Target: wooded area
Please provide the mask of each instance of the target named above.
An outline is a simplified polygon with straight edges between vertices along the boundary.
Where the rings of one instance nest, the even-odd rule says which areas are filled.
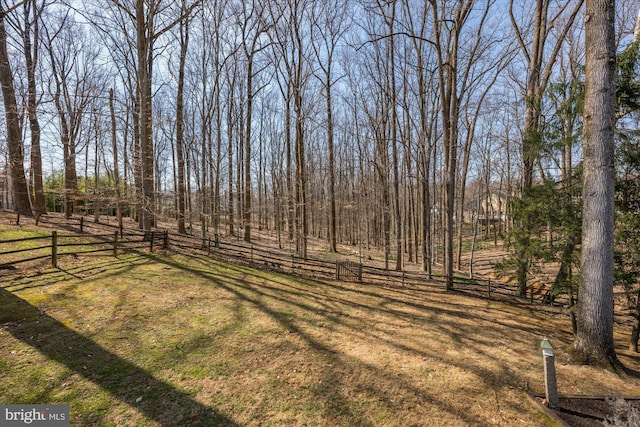
[[[179,234],[201,230],[202,240],[218,235],[240,236],[251,243],[253,229],[274,231],[280,246],[293,244],[299,257],[307,258],[309,236],[325,239],[335,253],[338,243],[384,250],[386,269],[402,270],[407,263],[419,263],[428,278],[440,264],[449,290],[464,249],[481,238],[504,242],[514,255],[499,267],[514,274],[524,297],[529,276],[545,262],[559,265],[552,291],[578,301],[582,230],[583,130],[587,77],[585,31],[589,18],[582,0],[391,0],[182,0],[178,2],[163,0],[1,0],[0,5],[0,65],[6,137],[0,139],[0,206],[29,216],[51,211],[99,215],[107,213],[135,218],[143,231],[151,231],[159,218],[174,218]],[[615,193],[606,196],[616,204],[615,281],[629,289],[629,306],[640,320],[640,249],[638,245],[640,152],[638,145],[638,42],[633,36],[640,0],[612,3],[612,41],[617,59],[614,111]]]

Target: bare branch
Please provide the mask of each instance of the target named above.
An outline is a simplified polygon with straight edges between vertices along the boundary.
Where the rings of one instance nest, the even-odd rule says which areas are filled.
[[[521,31],[517,23],[513,14],[513,0],[509,0],[509,15],[511,22],[513,28],[517,39],[521,49],[525,57],[527,63],[531,63],[530,55],[522,36]]]

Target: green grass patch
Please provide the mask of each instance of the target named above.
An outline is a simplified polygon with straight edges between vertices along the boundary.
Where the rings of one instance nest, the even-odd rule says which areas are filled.
[[[60,268],[4,275],[0,296],[0,401],[14,403],[68,403],[73,426],[258,425],[419,425],[430,419],[446,425],[539,425],[539,416],[519,393],[524,384],[542,391],[539,340],[547,334],[557,347],[571,340],[569,319],[540,317],[532,311],[453,294],[305,279],[218,262],[204,256],[127,254],[117,257],[83,257]],[[640,393],[640,384],[622,381],[559,365],[565,393],[590,390],[628,394]]]

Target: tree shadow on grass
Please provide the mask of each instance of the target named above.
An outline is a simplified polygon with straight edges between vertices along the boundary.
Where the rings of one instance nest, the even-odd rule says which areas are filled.
[[[148,418],[163,426],[237,426],[237,424],[214,408],[206,406],[196,401],[186,393],[155,377],[141,368],[111,352],[82,335],[68,328],[57,320],[43,313],[28,302],[0,287],[0,323],[11,324],[6,330],[17,339],[32,347],[51,360],[58,362],[110,393],[116,398],[134,408]]]
[[[314,294],[307,289],[298,288],[288,283],[274,281],[282,286],[277,292],[287,294],[289,298],[267,292],[277,290],[266,282],[255,284],[243,276],[254,276],[258,279],[263,278],[252,273],[252,269],[239,268],[233,264],[225,264],[225,271],[216,271],[206,264],[206,258],[187,255],[193,262],[202,262],[201,268],[179,263],[166,258],[158,257],[156,261],[205,279],[233,295],[240,301],[249,304],[275,321],[285,330],[301,339],[318,356],[325,358],[329,362],[318,367],[322,372],[322,381],[314,387],[315,400],[325,406],[325,414],[328,425],[370,425],[371,421],[367,414],[363,412],[357,397],[358,392],[366,396],[361,399],[374,398],[380,405],[395,409],[396,405],[393,401],[398,396],[388,396],[388,390],[401,390],[421,404],[437,407],[444,412],[459,418],[464,424],[478,425],[483,422],[476,415],[461,412],[453,405],[438,396],[416,387],[398,374],[342,353],[326,342],[314,336],[302,327],[304,320],[300,320],[303,315],[291,316],[289,310],[276,307],[273,303],[280,303],[295,307],[303,312],[316,311],[320,309],[296,300],[296,296],[303,299],[307,298],[314,299]],[[330,320],[347,328],[352,328],[339,317],[327,316]],[[313,283],[336,290],[344,288],[318,280]],[[358,305],[363,309],[376,310],[374,306]],[[416,349],[404,348],[392,342],[396,347],[411,351]],[[491,373],[482,371],[479,376],[487,376]],[[345,299],[341,304],[350,305]],[[419,354],[424,357],[429,356],[425,353]],[[353,331],[359,334],[363,331]]]

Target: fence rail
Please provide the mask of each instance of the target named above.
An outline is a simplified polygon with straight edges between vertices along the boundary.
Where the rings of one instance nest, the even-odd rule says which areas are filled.
[[[40,215],[37,219],[39,226],[50,226],[81,234],[59,234],[55,230],[48,236],[38,236],[19,239],[0,240],[0,269],[11,265],[50,258],[52,266],[56,267],[60,256],[107,252],[116,257],[120,251],[146,249],[152,252],[157,248],[203,252],[216,259],[269,270],[316,278],[350,281],[366,284],[388,286],[408,286],[437,289],[445,282],[446,277],[434,275],[429,281],[423,272],[395,271],[360,263],[346,259],[325,259],[309,257],[305,258],[256,243],[235,242],[221,239],[217,236],[205,238],[159,230],[149,232],[133,229],[121,229],[116,225],[84,221],[84,217],[67,218],[51,215]],[[515,285],[484,278],[466,279],[461,275],[453,280],[455,291],[485,296],[491,299],[515,299],[516,289]],[[1,250],[4,246],[40,240],[51,242],[47,245]],[[569,298],[565,295],[559,295],[551,302],[557,306],[566,308],[569,304]],[[535,294],[534,286],[527,289],[529,301],[543,303],[543,296]],[[10,257],[23,252],[36,252],[33,256],[25,258]],[[113,233],[104,233],[105,227],[113,229]],[[94,229],[100,232],[89,234],[88,229]]]
[[[344,261],[336,261],[336,279],[339,280],[362,282],[362,264],[349,260]]]
[[[57,230],[46,236],[37,236],[14,239],[0,240],[0,248],[9,245],[37,241],[47,241],[47,245],[21,247],[14,249],[0,250],[0,269],[5,269],[17,264],[50,258],[52,267],[58,267],[58,258],[61,256],[86,254],[104,252],[112,252],[113,256],[117,256],[119,250],[127,250],[148,248],[151,252],[158,247],[166,248],[168,244],[168,232],[135,233],[120,233],[116,231],[111,234],[59,234]],[[9,256],[27,252],[36,255],[25,258]]]

